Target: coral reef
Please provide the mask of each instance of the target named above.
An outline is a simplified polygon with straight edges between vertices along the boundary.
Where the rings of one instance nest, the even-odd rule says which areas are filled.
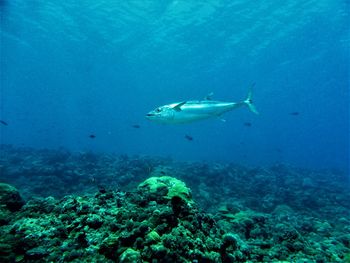
[[[33,262],[38,260],[58,262],[75,261],[80,262],[84,259],[91,262],[154,262],[154,258],[161,262],[186,262],[194,260],[213,262],[227,256],[228,252],[233,252],[235,247],[226,243],[221,230],[216,224],[212,216],[200,213],[194,205],[190,206],[182,197],[183,191],[173,193],[170,200],[167,192],[160,191],[155,194],[151,189],[146,189],[143,185],[148,185],[149,180],[140,184],[139,191],[131,194],[115,191],[100,191],[94,195],[78,196],[67,196],[59,201],[51,198],[29,200],[20,211],[14,212],[9,222],[1,227],[2,237],[0,247],[8,249],[0,255],[2,261]],[[187,189],[183,182],[170,177],[159,177],[158,181],[174,182],[181,185],[181,189]]]
[[[185,183],[175,178],[168,176],[162,176],[160,177],[152,177],[146,180],[138,186],[138,189],[142,191],[142,192],[146,192],[149,198],[153,198],[158,199],[159,195],[166,197],[164,198],[170,200],[177,197],[187,203],[191,203],[192,202],[190,189],[186,187]]]
[[[73,153],[63,150],[37,150],[26,148],[18,149],[4,144],[1,148],[0,163],[0,240],[0,262],[208,262],[348,262],[350,250],[350,194],[347,175],[334,171],[311,171],[281,165],[265,168],[250,168],[232,164],[184,163],[152,157],[134,157],[86,153]]]

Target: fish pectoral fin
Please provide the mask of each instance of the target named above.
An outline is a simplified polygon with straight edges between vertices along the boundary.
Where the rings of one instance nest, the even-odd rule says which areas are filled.
[[[181,106],[182,106],[187,102],[185,101],[183,102],[181,102],[174,106],[173,109],[176,111],[181,111]]]
[[[217,115],[218,120],[220,120],[222,122],[226,122],[226,119],[225,119],[221,117],[222,115],[223,114],[218,114],[220,115]]]
[[[203,99],[206,100],[212,100],[212,96],[215,94],[212,92],[211,92]]]

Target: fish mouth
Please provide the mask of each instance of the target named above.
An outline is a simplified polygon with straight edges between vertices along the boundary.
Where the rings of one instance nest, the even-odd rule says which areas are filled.
[[[155,114],[149,113],[145,115],[147,116],[145,117],[151,117],[155,116]]]

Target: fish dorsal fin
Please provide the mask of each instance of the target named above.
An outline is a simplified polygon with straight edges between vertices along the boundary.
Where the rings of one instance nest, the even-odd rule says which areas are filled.
[[[215,94],[212,92],[211,92],[203,99],[206,100],[212,100],[212,96]]]
[[[175,105],[173,108],[175,111],[181,111],[181,106],[183,106],[186,102],[187,101],[182,101],[184,102],[181,102]]]

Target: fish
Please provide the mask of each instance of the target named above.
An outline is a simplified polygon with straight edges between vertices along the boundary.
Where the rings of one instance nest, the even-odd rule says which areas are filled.
[[[244,122],[243,124],[245,125],[243,126],[250,127],[252,126],[252,123],[250,122]]]
[[[92,134],[88,136],[90,137],[89,138],[93,139],[96,138],[96,135]]]
[[[137,129],[142,127],[141,126],[137,124],[135,124],[133,125],[130,126]]]
[[[208,97],[202,100],[192,100],[172,103],[158,107],[146,114],[146,119],[157,123],[166,124],[185,124],[216,117],[220,118],[222,114],[232,110],[243,106],[247,106],[252,113],[259,114],[254,105],[252,99],[252,91],[250,90],[246,99],[242,101],[238,102],[233,102],[215,101]]]
[[[290,115],[297,116],[301,113],[298,112],[291,112]]]
[[[0,123],[6,126],[8,126],[8,123],[2,120],[0,120]]]
[[[185,138],[186,139],[189,141],[193,141],[193,137],[189,135],[185,134],[187,135],[184,136]]]

